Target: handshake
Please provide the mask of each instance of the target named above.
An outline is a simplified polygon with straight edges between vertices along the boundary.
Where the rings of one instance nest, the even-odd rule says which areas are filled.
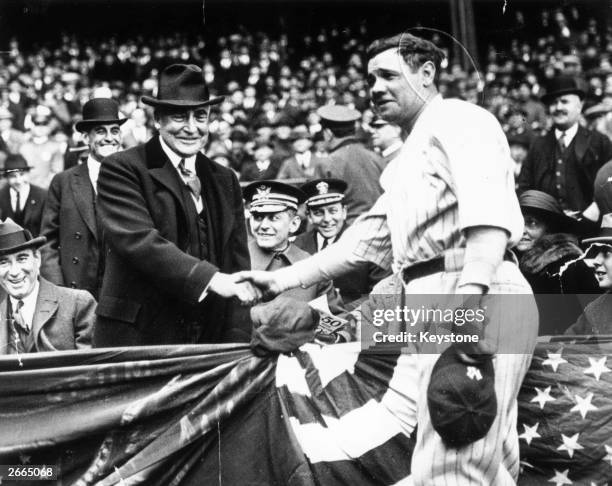
[[[236,297],[243,306],[254,305],[265,300],[270,300],[278,295],[286,289],[282,288],[272,272],[262,271],[243,271],[232,274],[217,272],[210,281],[208,290],[226,298]]]

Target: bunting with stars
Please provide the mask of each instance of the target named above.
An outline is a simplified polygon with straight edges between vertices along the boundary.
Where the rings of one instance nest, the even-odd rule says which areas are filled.
[[[323,346],[308,344],[290,355],[255,357],[245,345],[169,346],[24,355],[21,363],[10,357],[0,358],[0,464],[54,464],[64,484],[95,485],[199,486],[203,484],[259,484],[287,486],[397,485],[408,481],[416,427],[415,356],[408,354],[372,354],[362,352],[358,343]],[[532,364],[520,392],[518,422],[521,462],[519,486],[612,485],[612,336],[598,339],[558,338],[537,345]],[[478,369],[467,371],[478,380]]]
[[[525,378],[519,399],[519,419],[518,423],[522,462],[521,485],[551,484],[556,486],[571,485],[612,485],[612,344],[609,337],[589,338],[580,341],[559,337],[551,338],[550,342],[538,344],[529,372]]]

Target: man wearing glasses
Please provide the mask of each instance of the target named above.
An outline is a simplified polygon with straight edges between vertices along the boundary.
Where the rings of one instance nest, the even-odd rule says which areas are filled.
[[[222,102],[222,97],[211,98],[200,69],[193,65],[174,64],[166,68],[160,76],[157,98],[143,96],[142,101],[153,107],[159,135],[145,144],[110,156],[102,167],[98,181],[98,207],[109,248],[94,332],[95,347],[233,341],[249,336],[236,328],[241,320],[233,313],[240,309],[228,299],[237,296],[244,302],[254,300],[257,292],[251,284],[237,283],[231,273],[250,268],[241,191],[233,171],[214,163],[201,153],[207,139],[210,106]]]

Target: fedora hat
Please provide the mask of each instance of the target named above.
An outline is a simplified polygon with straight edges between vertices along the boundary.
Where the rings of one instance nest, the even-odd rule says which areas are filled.
[[[538,216],[546,223],[552,223],[555,227],[554,231],[568,231],[574,233],[583,234],[589,231],[582,226],[581,222],[565,214],[556,199],[552,196],[544,192],[536,190],[528,190],[519,195],[519,204],[523,213],[527,212]]]
[[[148,105],[156,107],[193,108],[219,104],[224,100],[224,97],[219,97],[211,98],[203,76],[203,72],[199,67],[192,64],[174,64],[165,68],[160,74],[158,87],[157,98],[146,96],[142,96],[141,101]]]
[[[0,171],[4,175],[14,172],[29,171],[34,167],[29,166],[25,158],[20,154],[10,154],[5,158],[4,168]]]
[[[612,245],[612,213],[607,214],[603,215],[600,230],[598,235],[594,237],[582,240],[582,244],[603,243]]]
[[[561,75],[552,79],[547,87],[547,92],[541,97],[541,101],[546,104],[550,104],[556,97],[568,94],[577,94],[581,100],[585,98],[587,91],[584,80],[578,77],[566,75]]]
[[[94,98],[86,102],[82,111],[82,120],[75,123],[75,129],[80,132],[86,132],[95,126],[107,124],[122,124],[126,122],[127,118],[119,119],[119,107],[118,103],[111,99],[107,98]]]
[[[0,255],[7,255],[24,249],[33,248],[38,248],[46,242],[46,237],[42,236],[35,238],[33,238],[31,233],[17,224],[8,217],[4,222],[0,222]]]

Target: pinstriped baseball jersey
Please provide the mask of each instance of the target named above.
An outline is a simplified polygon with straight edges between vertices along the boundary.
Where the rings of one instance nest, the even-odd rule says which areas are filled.
[[[515,191],[512,163],[506,138],[497,120],[484,109],[460,100],[443,100],[439,95],[433,98],[421,114],[399,154],[387,167],[381,176],[381,184],[385,191],[370,211],[362,216],[346,231],[338,242],[292,269],[293,276],[286,275],[288,279],[298,277],[302,285],[311,285],[322,277],[329,279],[341,274],[365,261],[370,261],[384,268],[392,267],[396,272],[403,267],[437,256],[449,249],[465,246],[464,229],[481,225],[503,228],[510,234],[509,246],[513,246],[519,240],[523,230],[523,221]]]

